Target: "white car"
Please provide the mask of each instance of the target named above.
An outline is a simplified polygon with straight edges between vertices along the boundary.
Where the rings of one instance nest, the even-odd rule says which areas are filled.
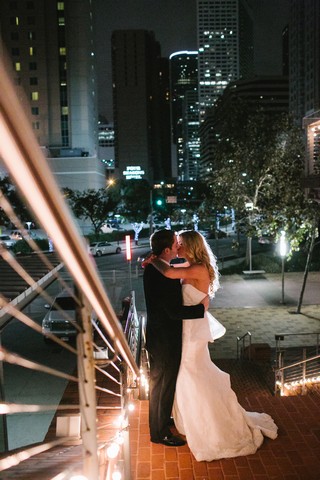
[[[104,233],[111,233],[115,230],[110,224],[106,223],[101,227],[101,231]]]
[[[0,244],[5,247],[7,248],[11,248],[15,245],[16,241],[17,240],[11,239],[9,235],[5,235],[4,234],[0,235]]]
[[[121,252],[121,248],[117,243],[113,243],[104,241],[102,242],[94,242],[90,244],[90,253],[94,256],[100,257],[102,255],[110,253],[114,253],[118,254]]]

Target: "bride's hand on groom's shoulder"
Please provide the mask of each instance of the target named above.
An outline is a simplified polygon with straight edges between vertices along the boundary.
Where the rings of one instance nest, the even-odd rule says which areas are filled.
[[[145,258],[141,264],[142,268],[144,268],[149,264],[155,259],[158,257],[155,255],[151,252],[151,254],[150,252],[146,258]]]

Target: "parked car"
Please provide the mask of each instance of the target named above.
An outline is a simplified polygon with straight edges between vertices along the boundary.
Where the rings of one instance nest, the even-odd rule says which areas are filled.
[[[20,231],[18,230],[13,230],[15,231],[11,231],[10,237],[12,240],[16,240],[16,241],[24,239],[23,238],[23,237]]]
[[[100,257],[102,255],[110,253],[114,253],[118,254],[121,252],[121,248],[117,243],[113,243],[104,241],[105,242],[94,242],[90,244],[90,253],[94,256]]]
[[[76,322],[76,303],[74,299],[67,290],[64,290],[56,296],[51,306],[47,303],[44,307],[48,309],[48,312],[45,316],[42,322],[42,332],[44,336],[44,341],[47,343],[51,341],[47,335],[48,333],[53,334],[62,339],[68,341],[75,338],[78,332],[77,328],[72,322]],[[71,321],[68,320],[69,317]]]
[[[15,245],[16,241],[17,240],[11,239],[9,235],[5,235],[4,234],[0,235],[0,244],[5,247],[7,248],[11,248]]]
[[[101,230],[104,233],[111,233],[115,230],[112,226],[111,224],[107,223],[106,223],[102,225]]]

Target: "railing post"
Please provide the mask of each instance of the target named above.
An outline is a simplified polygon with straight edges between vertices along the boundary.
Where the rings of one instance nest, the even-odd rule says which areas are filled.
[[[303,355],[302,372],[302,382],[303,380],[302,389],[302,393],[304,396],[307,392],[307,389],[305,381],[306,379],[306,348],[303,348]]]
[[[7,420],[7,415],[3,413],[0,417],[0,452],[7,452],[8,450],[8,441]],[[4,380],[3,367],[3,363],[4,362],[0,361],[0,401],[4,403],[5,401]],[[1,331],[0,333],[0,348],[2,343],[1,340]]]
[[[123,362],[120,372],[121,396],[121,403],[122,411],[123,423],[125,427],[122,432],[123,440],[123,470],[124,475],[123,478],[127,480],[131,480],[131,463],[130,446],[129,433],[128,404],[128,394],[127,392],[128,388],[128,384],[127,380],[128,370],[127,366]]]
[[[83,328],[83,332],[78,334],[77,338],[78,362],[79,392],[81,423],[81,434],[83,445],[83,473],[88,480],[97,480],[99,477],[99,466],[97,444],[97,416],[96,401],[95,378],[94,362],[92,342],[92,329],[89,311],[85,304],[85,300],[79,292],[75,292],[80,301],[81,306],[77,311],[77,319],[79,319]]]

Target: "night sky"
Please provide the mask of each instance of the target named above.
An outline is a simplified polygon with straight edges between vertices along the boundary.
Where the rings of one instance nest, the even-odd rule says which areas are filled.
[[[156,39],[160,42],[162,55],[167,56],[178,50],[197,50],[196,0],[94,0],[95,16],[96,48],[99,113],[105,116],[108,120],[112,122],[111,52],[111,32],[118,29],[144,29],[154,31]],[[255,69],[257,74],[281,75],[281,33],[288,20],[289,0],[248,0],[253,7],[254,17],[255,58]]]

